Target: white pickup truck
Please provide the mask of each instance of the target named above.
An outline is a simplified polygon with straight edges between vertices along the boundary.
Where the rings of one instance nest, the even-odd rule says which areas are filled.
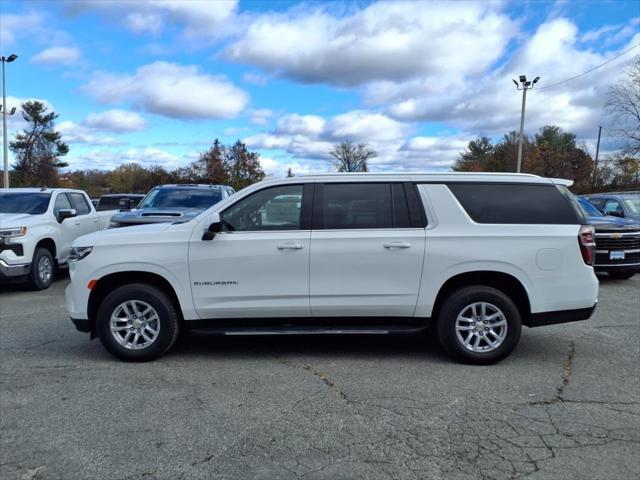
[[[56,268],[67,263],[71,244],[77,237],[107,228],[109,218],[113,215],[114,211],[96,212],[87,194],[83,191],[70,189],[32,188],[0,189],[0,283],[13,282],[27,282],[33,289],[42,290],[48,288],[52,281]]]

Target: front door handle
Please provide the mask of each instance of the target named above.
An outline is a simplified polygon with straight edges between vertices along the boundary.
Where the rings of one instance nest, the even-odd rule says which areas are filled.
[[[299,250],[304,248],[304,245],[299,243],[287,243],[283,244],[280,244],[276,247],[280,250]]]
[[[412,247],[411,243],[405,242],[385,242],[387,243],[383,243],[383,247],[387,249],[392,249],[397,248],[404,249]]]
[[[81,222],[77,221],[76,223],[75,221],[75,225],[79,226],[80,224],[81,226]]]

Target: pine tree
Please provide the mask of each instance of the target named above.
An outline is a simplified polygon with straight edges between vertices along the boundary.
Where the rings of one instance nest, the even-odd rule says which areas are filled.
[[[56,185],[59,177],[59,169],[69,165],[59,159],[69,152],[68,145],[61,140],[61,133],[54,131],[54,120],[59,116],[53,112],[47,113],[47,107],[40,101],[27,101],[21,105],[23,119],[28,123],[28,127],[15,135],[15,139],[11,141],[9,147],[14,154],[17,162],[13,165],[16,183],[25,186]]]
[[[237,191],[263,179],[266,176],[259,162],[259,153],[248,151],[245,144],[238,140],[233,146],[228,149],[227,156],[227,163],[231,165],[230,178],[230,185]]]

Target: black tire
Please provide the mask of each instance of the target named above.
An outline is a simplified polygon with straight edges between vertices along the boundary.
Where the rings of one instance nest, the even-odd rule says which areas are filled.
[[[608,272],[610,277],[616,279],[624,280],[629,279],[634,276],[637,272],[634,270],[621,270],[617,271],[610,271]]]
[[[521,333],[521,318],[519,310],[513,301],[501,291],[491,287],[479,285],[462,288],[452,293],[446,298],[438,315],[437,324],[437,330],[439,341],[448,354],[461,362],[473,364],[490,364],[498,362],[510,354],[518,343]],[[469,306],[478,302],[483,302],[496,307],[501,311],[506,321],[506,333],[502,342],[494,350],[483,352],[472,351],[464,346],[462,341],[458,337],[456,330],[456,321],[459,315],[463,314]],[[482,344],[480,347],[490,348],[487,340],[481,340]],[[479,332],[478,335],[488,335],[484,332]],[[497,340],[492,336],[492,340]]]
[[[96,320],[96,327],[99,339],[104,347],[113,355],[123,360],[140,362],[156,359],[168,351],[175,343],[178,337],[180,329],[179,318],[175,306],[167,294],[158,288],[145,284],[129,284],[118,288],[112,292],[103,300],[98,309]],[[118,312],[119,306],[128,301],[144,302],[153,308],[156,312],[158,317],[159,329],[156,337],[153,342],[143,348],[135,349],[128,348],[118,342],[112,333],[110,324],[112,315]]]
[[[55,263],[51,252],[45,248],[37,248],[34,253],[34,254],[31,266],[31,270],[27,282],[30,288],[34,290],[43,290],[47,289],[51,286],[55,272]],[[49,264],[49,275],[43,275],[39,267],[42,261]]]

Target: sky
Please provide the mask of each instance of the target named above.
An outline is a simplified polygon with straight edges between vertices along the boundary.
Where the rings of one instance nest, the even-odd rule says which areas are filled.
[[[602,152],[614,152],[617,144],[608,133],[610,122],[603,110],[608,91],[640,53],[640,0],[580,1],[457,2],[385,1],[312,2],[220,0],[0,1],[0,54],[20,56],[6,67],[8,109],[28,99],[39,99],[59,115],[55,125],[70,147],[69,168],[109,169],[129,162],[173,168],[190,163],[218,137],[224,144],[241,140],[260,154],[263,170],[272,175],[331,171],[330,146],[345,139],[366,143],[379,153],[370,163],[371,171],[431,171],[449,169],[469,141],[482,135],[496,139],[519,126],[522,95],[511,82],[521,74],[542,78],[527,97],[525,132],[530,135],[548,123],[573,131],[593,154],[599,124],[603,126]],[[9,118],[9,138],[25,124],[19,114]],[[594,68],[626,50],[630,50],[604,66],[568,82],[555,84]]]

